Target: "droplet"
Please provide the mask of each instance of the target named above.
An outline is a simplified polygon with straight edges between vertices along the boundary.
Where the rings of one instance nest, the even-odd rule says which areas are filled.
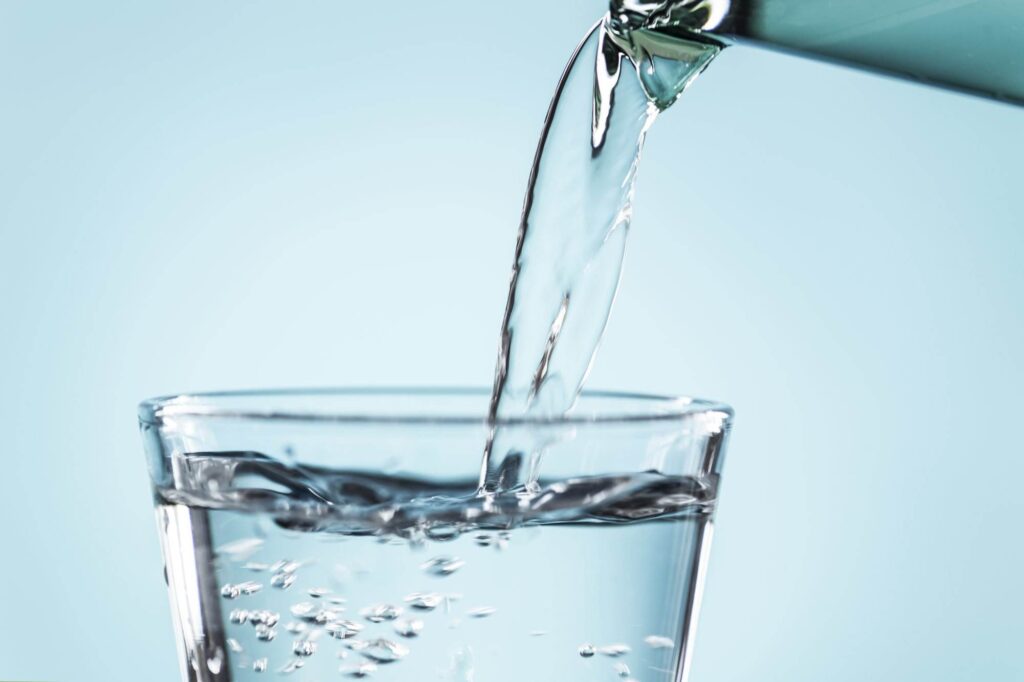
[[[303,667],[304,661],[300,659],[296,658],[291,660],[284,666],[277,671],[282,674],[290,674]]]
[[[674,648],[674,640],[668,637],[655,635],[650,635],[644,638],[644,642],[650,647],[655,649]]]
[[[450,575],[465,565],[465,562],[456,557],[444,556],[439,556],[431,559],[421,565],[421,568],[428,573],[437,576],[446,576]]]
[[[247,581],[237,585],[238,590],[244,595],[251,595],[259,592],[262,588],[262,584],[251,581]]]
[[[419,610],[429,611],[434,609],[444,601],[444,595],[437,593],[413,593],[404,598],[411,608]]]
[[[498,610],[493,607],[486,607],[479,607],[472,609],[467,612],[467,615],[474,618],[484,618],[493,615]]]
[[[311,656],[317,651],[317,642],[306,639],[293,641],[293,653],[298,656],[307,657]]]
[[[628,678],[630,675],[630,670],[627,664],[622,662],[618,662],[613,665],[613,668],[618,676],[624,678]]]
[[[232,638],[227,638],[226,643],[228,647],[232,652],[237,653],[242,653],[243,649],[242,645],[236,640]]]
[[[402,611],[401,607],[385,604],[380,604],[365,608],[360,611],[360,615],[371,622],[378,623],[388,620],[394,620],[400,615]]]
[[[603,646],[598,649],[598,653],[611,657],[618,657],[628,653],[632,650],[628,645],[622,644],[613,644],[611,645]]]
[[[347,599],[343,597],[336,596],[332,596],[327,598],[328,602],[335,605],[342,605],[347,603]]]
[[[237,624],[243,624],[247,622],[249,618],[249,613],[247,610],[239,609],[235,609],[230,612],[229,617],[230,622]]]
[[[395,621],[393,626],[396,633],[403,637],[410,638],[418,636],[424,626],[424,622],[419,619],[400,619]]]
[[[494,539],[492,535],[488,533],[481,533],[474,536],[474,541],[478,546],[487,547],[493,544]]]
[[[257,673],[261,673],[266,671],[268,667],[268,659],[264,657],[254,660],[252,666],[253,671]]]
[[[319,598],[323,597],[331,592],[330,588],[320,587],[315,588],[308,589],[308,594],[314,598]]]
[[[293,585],[297,578],[297,576],[293,573],[278,572],[273,575],[270,580],[271,586],[282,590],[287,589]]]
[[[290,611],[295,617],[305,618],[309,617],[316,612],[318,608],[315,604],[308,602],[299,602],[290,607]]]
[[[363,656],[369,658],[378,663],[390,663],[398,660],[406,656],[409,652],[408,648],[400,644],[381,638],[368,642],[367,646],[361,649],[360,652]]]
[[[255,629],[255,633],[258,640],[266,642],[272,641],[276,636],[276,630],[264,624],[258,624]]]
[[[585,658],[589,658],[594,656],[596,652],[595,647],[591,644],[584,644],[579,647],[578,652],[581,657]]]
[[[341,674],[349,677],[360,678],[367,677],[376,671],[377,667],[374,663],[368,662],[364,662],[357,665],[342,665],[339,670]]]
[[[270,564],[259,562],[248,562],[243,565],[244,568],[255,572],[259,572],[266,571],[270,566]]]
[[[362,624],[348,620],[337,620],[327,624],[325,628],[329,635],[337,639],[348,639],[353,637],[365,628]]]

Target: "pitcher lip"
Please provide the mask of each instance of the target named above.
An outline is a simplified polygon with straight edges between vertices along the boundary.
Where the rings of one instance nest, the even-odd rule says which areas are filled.
[[[580,404],[566,414],[553,416],[528,414],[487,419],[486,411],[445,413],[438,410],[431,400],[476,397],[486,402],[491,390],[485,388],[410,386],[367,386],[359,387],[260,389],[187,393],[156,397],[141,402],[137,408],[141,423],[158,425],[168,418],[176,417],[276,421],[387,424],[449,424],[486,426],[633,423],[679,420],[705,415],[724,425],[734,417],[732,407],[718,401],[644,393],[592,390],[584,390],[580,398],[588,404],[606,402],[620,406],[605,411],[597,410],[576,411]],[[360,397],[377,398],[389,396],[422,399],[423,403],[413,411],[398,413],[362,408],[356,404],[341,410],[317,410],[274,407],[274,401],[300,398],[319,399]],[[237,402],[251,401],[266,397],[265,403],[255,407],[239,406]],[[623,409],[620,404],[629,404],[633,409]]]

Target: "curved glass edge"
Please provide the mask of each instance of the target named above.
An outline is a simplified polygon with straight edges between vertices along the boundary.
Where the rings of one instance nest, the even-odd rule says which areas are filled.
[[[687,419],[699,415],[717,415],[721,429],[731,423],[734,413],[732,407],[717,401],[686,397],[675,397],[653,394],[590,390],[584,390],[581,396],[584,400],[618,400],[635,404],[645,403],[651,407],[635,413],[618,410],[604,412],[550,416],[529,415],[500,418],[489,422],[485,413],[431,413],[431,403],[425,402],[420,414],[388,414],[365,410],[326,412],[268,409],[245,409],[219,404],[234,399],[306,397],[366,397],[428,398],[488,397],[489,389],[464,387],[346,387],[342,388],[301,388],[204,392],[155,397],[141,402],[137,408],[140,423],[158,426],[168,417],[183,417],[245,420],[338,423],[359,423],[401,425],[445,424],[450,425],[547,425],[570,424],[638,423]]]

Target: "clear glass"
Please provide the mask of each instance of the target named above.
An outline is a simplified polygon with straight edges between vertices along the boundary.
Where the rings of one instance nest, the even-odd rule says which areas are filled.
[[[721,404],[693,399],[586,392],[568,416],[487,421],[488,391],[401,388],[227,393],[161,398],[140,405],[140,422],[155,493],[159,529],[184,680],[251,680],[280,672],[296,680],[369,677],[406,682],[429,680],[488,681],[630,679],[660,682],[686,679],[731,411]],[[478,493],[482,448],[496,430],[509,431],[508,442],[529,443],[528,451],[502,453],[497,491]]]

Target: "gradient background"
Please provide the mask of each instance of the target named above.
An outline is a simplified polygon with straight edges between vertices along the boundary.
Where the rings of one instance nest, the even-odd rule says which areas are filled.
[[[0,679],[172,682],[178,674],[147,481],[134,415],[136,401],[155,394],[205,389],[346,384],[489,384],[523,189],[545,109],[564,60],[604,5],[598,0],[523,8],[517,3],[343,3],[335,1],[213,3],[45,2],[5,0],[0,7],[0,412],[5,451],[0,506]],[[693,681],[1022,680],[1024,459],[1015,425],[1021,418],[1024,270],[1021,266],[1023,110],[776,55],[734,48],[727,51],[650,135],[624,283],[591,386],[696,394],[728,400],[738,412],[695,660]]]

